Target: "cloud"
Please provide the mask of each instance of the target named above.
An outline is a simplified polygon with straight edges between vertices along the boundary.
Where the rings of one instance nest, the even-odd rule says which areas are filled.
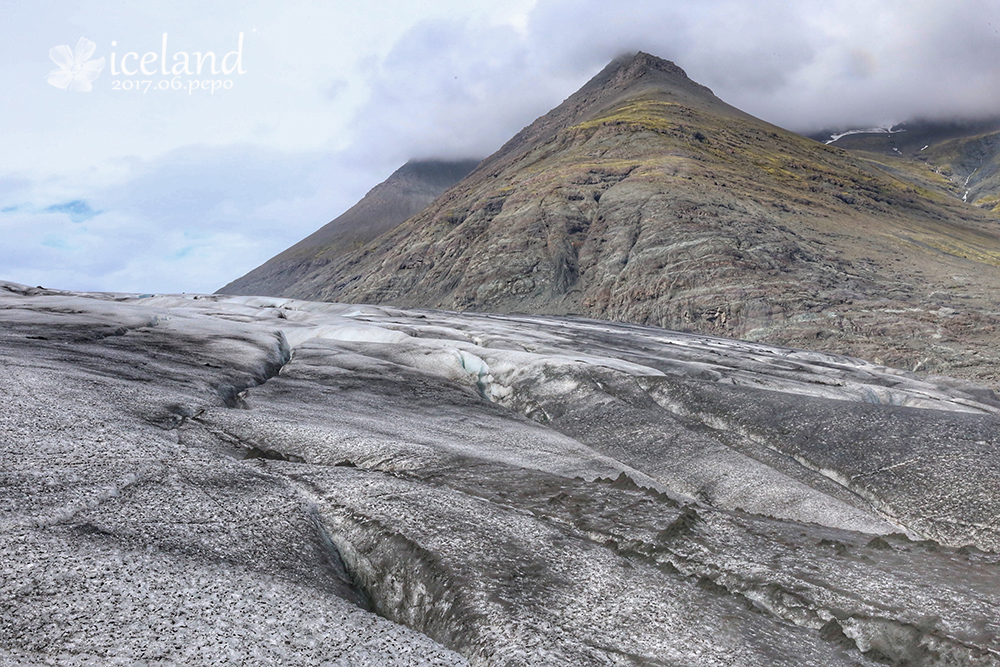
[[[358,145],[401,164],[407,159],[425,157],[457,158],[484,157],[494,151],[515,132],[549,107],[555,96],[571,94],[579,77],[562,80],[532,60],[520,33],[514,26],[481,24],[473,21],[443,20],[419,24],[402,37],[384,60],[370,66],[371,96],[352,122],[352,133]]]
[[[372,94],[355,123],[357,140],[383,152],[395,150],[399,158],[417,155],[486,155],[531,121],[563,100],[615,56],[642,50],[675,61],[694,79],[712,88],[721,98],[764,119],[800,131],[898,121],[913,118],[977,117],[1000,109],[1000,6],[994,1],[974,0],[958,3],[891,0],[878,4],[856,0],[764,0],[754,3],[730,0],[625,0],[613,4],[600,0],[540,0],[529,14],[523,30],[459,20],[427,22],[414,27],[399,40],[390,54],[369,72]]]
[[[153,161],[127,160],[126,175],[119,173],[115,183],[98,188],[87,188],[87,197],[47,204],[52,192],[71,193],[75,175],[64,177],[68,183],[33,184],[18,180],[0,197],[0,231],[6,240],[0,247],[0,266],[4,267],[3,279],[74,289],[138,292],[166,291],[211,292],[266,260],[277,251],[301,239],[356,202],[372,184],[386,178],[392,169],[359,164],[345,154],[282,152],[248,146],[220,147],[193,146],[173,151]]]

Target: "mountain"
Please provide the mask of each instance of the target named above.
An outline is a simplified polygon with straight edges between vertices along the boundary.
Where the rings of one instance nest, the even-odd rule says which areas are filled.
[[[728,105],[668,61],[641,53],[612,62],[573,96],[523,130],[420,213],[359,249],[337,257],[288,294],[322,300],[480,311],[570,314],[716,334],[859,356],[906,369],[953,374],[995,386],[1000,379],[1000,326],[996,297],[1000,289],[1000,242],[996,217],[899,170],[896,174],[873,161],[773,126]]]
[[[0,282],[0,448],[3,464],[0,531],[0,665],[330,665],[496,667],[686,666],[691,667],[996,667],[1000,662],[1000,406],[945,378],[925,379],[856,359],[642,326],[558,317],[486,315],[217,295],[155,296],[62,292]]]
[[[994,213],[1000,213],[1000,119],[992,118],[973,121],[912,121],[885,128],[847,131],[843,130],[819,132],[810,137],[837,145],[865,159],[872,160],[891,173],[922,182],[929,188],[935,189]]]
[[[393,228],[425,207],[445,190],[472,171],[479,162],[475,160],[411,160],[370,191],[353,207],[311,235],[219,290],[223,294],[291,296],[319,289],[316,278],[333,259],[358,247]]]

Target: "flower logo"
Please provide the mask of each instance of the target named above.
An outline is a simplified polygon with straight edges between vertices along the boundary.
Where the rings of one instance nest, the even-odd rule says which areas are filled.
[[[105,64],[104,57],[92,61],[88,59],[93,55],[97,44],[81,36],[74,53],[67,45],[62,45],[51,48],[49,53],[50,57],[60,68],[51,72],[47,75],[47,82],[60,89],[87,92],[92,90],[92,83],[98,76]]]

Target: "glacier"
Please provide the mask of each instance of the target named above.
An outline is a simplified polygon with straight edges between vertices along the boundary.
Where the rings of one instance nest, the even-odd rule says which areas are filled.
[[[0,664],[475,665],[993,665],[1000,663],[1000,403],[990,390],[944,377],[925,377],[852,358],[654,328],[577,318],[462,313],[217,295],[143,295],[67,292],[0,282],[0,503]]]

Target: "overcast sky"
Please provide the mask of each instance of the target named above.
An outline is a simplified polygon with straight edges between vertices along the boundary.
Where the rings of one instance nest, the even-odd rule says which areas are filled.
[[[485,157],[525,125],[560,102],[619,54],[643,50],[674,61],[721,98],[766,120],[796,130],[869,126],[919,117],[982,116],[1000,112],[1000,0],[650,1],[524,0],[502,3],[476,0],[250,1],[0,0],[0,279],[67,289],[143,292],[212,292],[338,216],[410,157]],[[49,57],[54,46],[75,50],[82,37],[95,43],[89,71],[105,60],[90,89],[70,58],[59,65]],[[206,59],[199,77],[196,52]],[[207,52],[216,53],[215,75]]]

